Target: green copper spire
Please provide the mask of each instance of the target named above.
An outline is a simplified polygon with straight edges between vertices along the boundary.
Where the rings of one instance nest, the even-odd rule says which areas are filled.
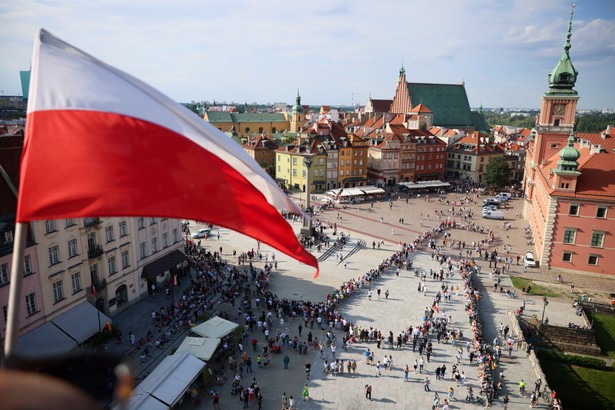
[[[299,93],[299,89],[297,89],[296,103],[292,108],[292,112],[298,113],[303,112],[303,107],[301,104],[301,98]]]
[[[571,130],[567,146],[562,149],[559,154],[561,159],[558,161],[558,165],[555,172],[562,173],[578,173],[578,165],[579,165],[577,161],[580,156],[579,152],[574,146],[575,138],[574,134],[574,130]]]
[[[399,72],[400,78],[403,75],[405,75],[405,69],[403,65],[403,61]]]
[[[574,67],[570,58],[569,52],[571,47],[571,41],[572,19],[575,5],[574,4],[570,13],[570,18],[568,30],[564,47],[564,51],[562,56],[556,66],[549,74],[549,91],[547,94],[560,92],[567,93],[572,93],[576,94],[576,91],[572,90],[576,82],[578,72]]]

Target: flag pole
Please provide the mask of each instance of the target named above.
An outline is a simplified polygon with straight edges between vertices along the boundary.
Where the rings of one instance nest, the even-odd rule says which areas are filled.
[[[21,296],[22,281],[24,264],[24,257],[27,234],[28,223],[18,222],[15,226],[15,233],[12,264],[10,280],[10,289],[9,293],[7,322],[6,333],[6,337],[4,347],[4,356],[8,357],[15,353],[17,346],[18,335],[19,311],[21,304],[19,300]]]

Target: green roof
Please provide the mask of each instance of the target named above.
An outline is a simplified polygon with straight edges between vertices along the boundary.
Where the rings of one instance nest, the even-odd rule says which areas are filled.
[[[489,134],[490,130],[490,128],[481,112],[473,111],[472,110],[471,114],[475,129],[486,134]]]
[[[430,109],[433,113],[433,125],[451,128],[456,127],[475,127],[470,107],[464,85],[446,84],[412,83],[408,81],[407,85],[413,107],[422,103]]]
[[[224,122],[227,123],[231,122],[234,123],[256,123],[260,122],[264,123],[281,122],[287,122],[287,121],[284,115],[280,113],[246,113],[228,112],[208,111],[207,116],[210,123]]]

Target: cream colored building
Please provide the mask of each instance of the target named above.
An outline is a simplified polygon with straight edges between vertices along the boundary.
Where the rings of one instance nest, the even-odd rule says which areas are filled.
[[[41,270],[41,290],[42,305],[47,321],[54,318],[87,300],[105,313],[110,314],[138,300],[148,292],[147,270],[149,265],[166,257],[183,246],[180,221],[174,219],[146,218],[92,218],[39,221],[32,224],[33,234],[37,243],[38,266]]]

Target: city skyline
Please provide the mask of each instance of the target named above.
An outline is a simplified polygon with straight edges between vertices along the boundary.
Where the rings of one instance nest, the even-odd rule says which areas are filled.
[[[305,105],[364,105],[368,98],[392,99],[402,63],[410,82],[465,84],[471,107],[539,108],[541,94],[548,88],[547,76],[562,55],[572,3],[555,0],[536,2],[521,0],[498,2],[464,0],[414,4],[396,0],[377,3],[347,1],[332,3],[317,1],[299,9],[294,3],[271,1],[269,7],[246,1],[221,5],[212,2],[178,1],[171,8],[164,2],[104,2],[30,1],[0,5],[0,18],[5,57],[0,64],[0,91],[5,95],[21,95],[19,71],[28,69],[31,59],[33,39],[36,28],[42,27],[94,56],[143,80],[178,101],[293,102],[298,88]],[[615,108],[615,83],[610,76],[610,67],[615,61],[615,3],[604,0],[578,1],[573,19],[570,56],[579,74],[575,89],[580,93],[579,109]]]

